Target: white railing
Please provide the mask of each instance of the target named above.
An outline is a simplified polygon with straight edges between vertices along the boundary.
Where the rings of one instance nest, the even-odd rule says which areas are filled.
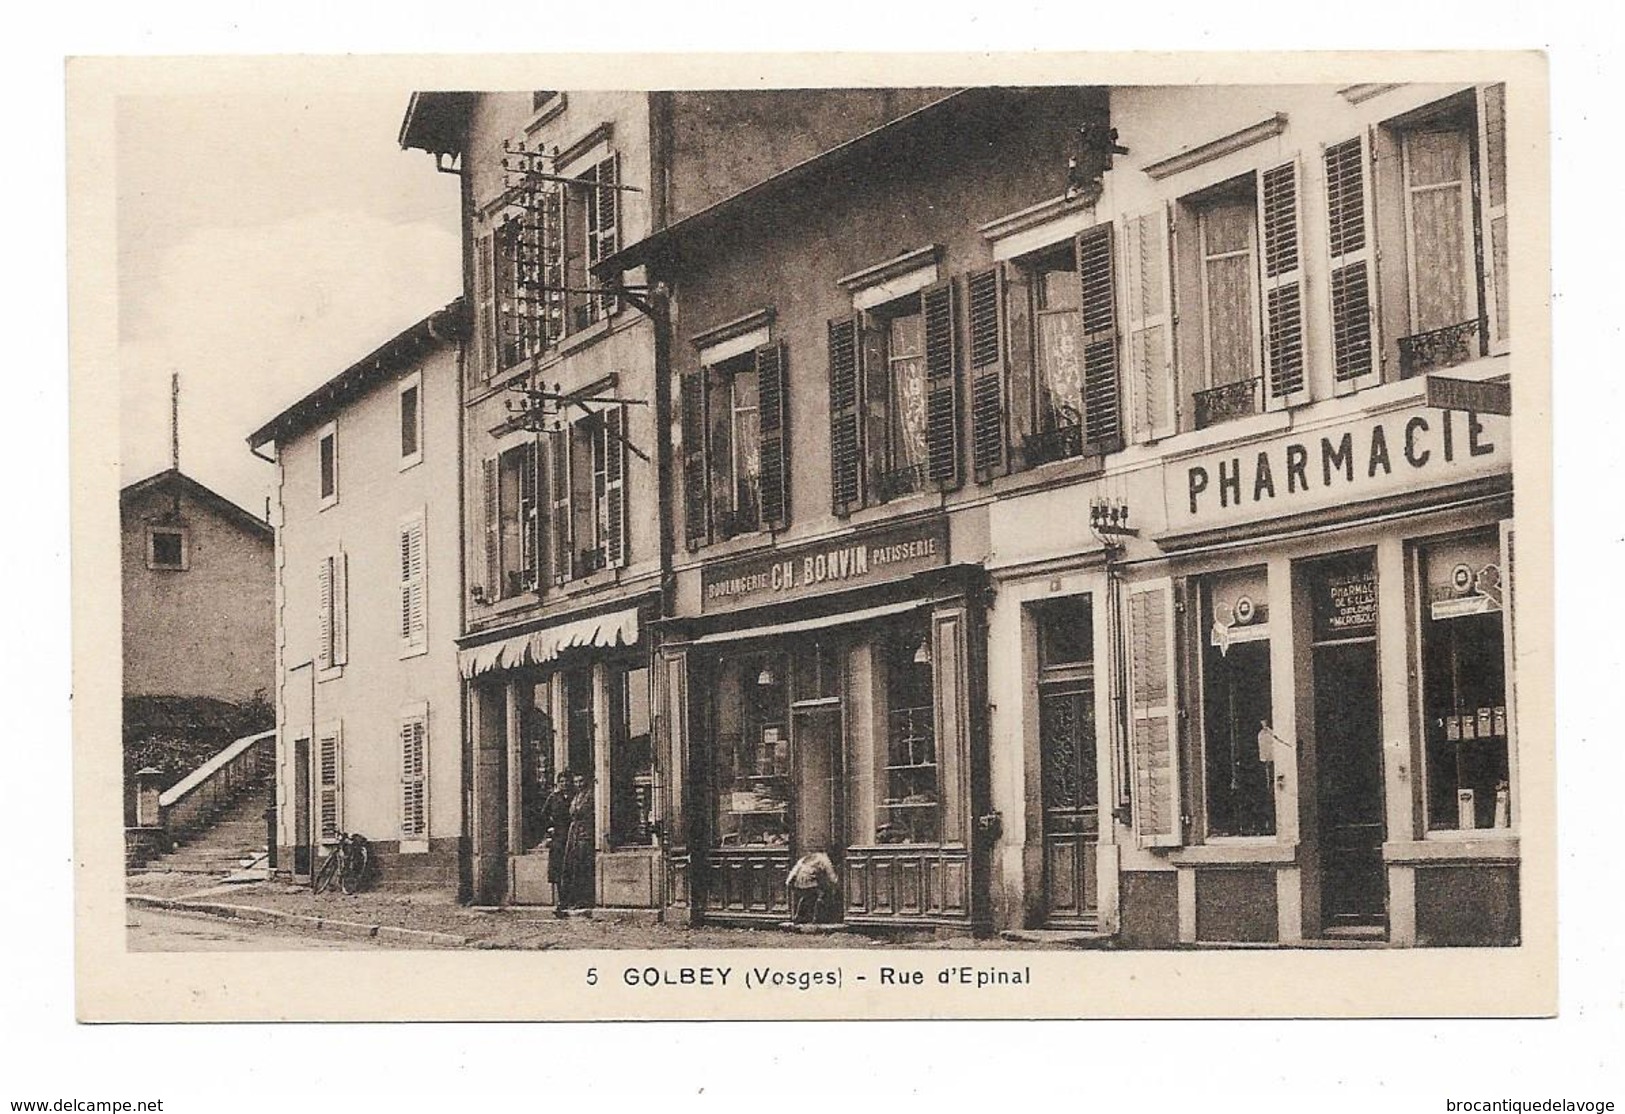
[[[260,781],[274,759],[275,731],[271,730],[236,740],[169,789],[160,794],[158,802],[163,826],[171,842],[183,840],[207,823],[220,811],[235,801],[244,787]]]

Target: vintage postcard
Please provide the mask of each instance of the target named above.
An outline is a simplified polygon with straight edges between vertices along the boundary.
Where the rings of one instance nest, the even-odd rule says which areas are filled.
[[[68,63],[73,426],[78,1015],[85,1020],[1544,1016],[1556,1010],[1547,76],[1539,54],[1440,54],[80,59]]]

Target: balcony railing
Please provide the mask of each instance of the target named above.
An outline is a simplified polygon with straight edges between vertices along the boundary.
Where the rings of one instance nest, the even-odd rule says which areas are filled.
[[[925,463],[905,466],[904,467],[881,473],[876,477],[876,495],[882,502],[924,490],[926,486],[927,473]]]
[[[1227,421],[1259,413],[1259,387],[1262,381],[1258,376],[1225,384],[1193,394],[1195,425],[1197,429],[1203,429]]]
[[[1028,435],[1022,440],[1026,459],[1030,465],[1039,465],[1082,455],[1084,450],[1084,431],[1081,424],[1063,424],[1053,429]]]
[[[1450,367],[1470,360],[1477,356],[1482,327],[1482,319],[1474,319],[1427,332],[1398,339],[1401,378],[1408,378],[1432,370]]]

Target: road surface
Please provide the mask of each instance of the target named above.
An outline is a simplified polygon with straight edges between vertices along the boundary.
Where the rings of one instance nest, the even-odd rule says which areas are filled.
[[[127,907],[127,948],[133,952],[249,951],[386,949],[392,946],[389,942],[329,934],[285,926],[231,920],[196,914],[184,914],[149,908]]]

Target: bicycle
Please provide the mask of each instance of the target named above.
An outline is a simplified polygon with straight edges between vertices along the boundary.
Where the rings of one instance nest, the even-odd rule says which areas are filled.
[[[322,893],[336,882],[341,891],[347,894],[355,894],[368,880],[374,862],[369,841],[359,833],[339,833],[337,842],[327,856],[314,876],[312,885],[315,893]]]

